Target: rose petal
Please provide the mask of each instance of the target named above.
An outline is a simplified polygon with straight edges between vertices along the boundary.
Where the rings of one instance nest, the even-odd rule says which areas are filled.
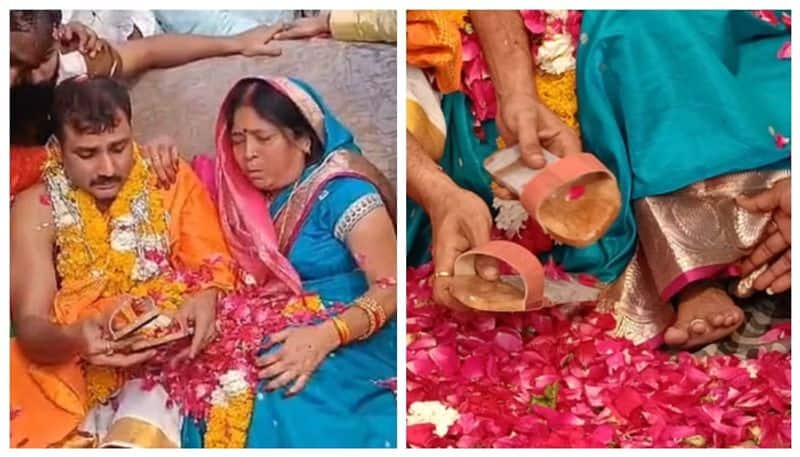
[[[406,433],[407,442],[409,446],[420,447],[425,447],[434,437],[435,425],[426,423],[424,424],[418,424],[407,426]]]
[[[566,197],[566,201],[572,201],[580,199],[585,193],[586,189],[584,185],[573,185],[569,190]]]
[[[752,13],[757,17],[757,18],[774,26],[778,24],[778,19],[774,12],[770,10],[757,10]]]
[[[777,56],[780,59],[790,59],[791,57],[791,41],[787,41],[782,45],[778,51]]]
[[[521,350],[523,346],[523,342],[519,333],[511,330],[499,330],[494,339],[496,345],[508,352],[517,352]]]

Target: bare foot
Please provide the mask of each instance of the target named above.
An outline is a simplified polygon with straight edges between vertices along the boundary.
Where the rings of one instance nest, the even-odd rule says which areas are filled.
[[[743,311],[733,301],[726,291],[716,286],[707,284],[698,284],[689,287],[679,297],[679,301],[676,322],[666,330],[664,337],[665,343],[676,348],[686,349],[704,345],[721,339],[729,335],[741,325],[744,319]]]

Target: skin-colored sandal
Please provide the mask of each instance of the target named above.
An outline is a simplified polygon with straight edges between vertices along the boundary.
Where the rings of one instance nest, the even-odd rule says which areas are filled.
[[[454,267],[454,275],[450,283],[450,293],[460,302],[466,306],[476,310],[495,312],[517,312],[535,310],[566,303],[577,303],[597,300],[601,289],[584,285],[570,276],[562,280],[552,280],[545,278],[544,269],[536,256],[522,246],[509,241],[495,240],[464,253],[457,258]],[[478,275],[476,268],[476,261],[479,255],[493,258],[514,270],[515,274],[502,276],[496,281],[485,280]]]
[[[594,243],[606,233],[620,213],[621,197],[615,176],[594,155],[586,153],[571,154],[560,158],[544,150],[546,166],[538,170],[531,169],[522,164],[518,148],[514,147],[495,152],[484,161],[484,166],[496,181],[518,196],[528,213],[534,217],[545,232],[558,242],[575,247],[584,247]]]

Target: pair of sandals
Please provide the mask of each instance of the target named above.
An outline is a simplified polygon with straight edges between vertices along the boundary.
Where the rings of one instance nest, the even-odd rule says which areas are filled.
[[[586,153],[574,154],[559,158],[545,151],[548,164],[540,170],[522,169],[517,147],[494,153],[484,161],[484,166],[497,181],[519,196],[521,203],[527,211],[555,241],[569,246],[584,247],[594,243],[606,233],[620,212],[621,197],[616,178],[594,155]],[[461,254],[456,260],[450,289],[453,296],[466,306],[478,310],[494,312],[516,312],[534,310],[565,303],[591,301],[597,299],[601,289],[583,284],[570,275],[560,281],[546,278],[544,267],[535,255],[517,243],[495,240]],[[515,274],[503,275],[496,281],[488,281],[478,275],[475,262],[480,256],[495,258],[504,271],[514,270]]]

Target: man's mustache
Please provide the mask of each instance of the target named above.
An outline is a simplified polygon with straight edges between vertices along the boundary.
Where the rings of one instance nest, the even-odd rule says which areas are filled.
[[[90,186],[102,186],[114,183],[118,183],[121,182],[121,177],[114,175],[116,176],[105,176],[99,177],[95,179],[90,182]]]

